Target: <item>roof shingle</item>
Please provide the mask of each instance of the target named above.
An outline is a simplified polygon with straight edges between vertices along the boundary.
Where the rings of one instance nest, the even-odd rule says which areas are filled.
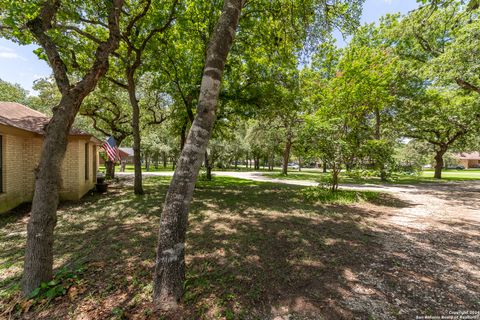
[[[472,152],[468,153],[466,152],[462,152],[457,154],[456,153],[457,158],[463,160],[480,160],[480,152]]]
[[[42,113],[15,102],[0,102],[0,124],[43,135],[45,133],[44,129],[50,120],[50,117]],[[76,128],[71,127],[70,135],[85,135],[90,136],[90,134]]]

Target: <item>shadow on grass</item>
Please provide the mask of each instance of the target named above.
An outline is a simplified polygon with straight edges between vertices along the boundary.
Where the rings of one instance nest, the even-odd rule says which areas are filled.
[[[382,224],[372,226],[365,221],[374,218],[383,219],[387,207],[400,208],[414,206],[385,194],[375,200],[382,206],[340,205],[324,205],[305,201],[299,194],[301,187],[217,177],[213,182],[198,182],[192,206],[187,244],[187,276],[183,316],[188,319],[237,319],[252,318],[269,319],[277,315],[298,314],[322,319],[381,318],[406,318],[428,309],[440,313],[442,306],[461,302],[466,309],[475,307],[474,292],[479,292],[478,282],[473,281],[478,262],[472,244],[479,243],[478,234],[439,232],[405,234],[405,230],[394,229]],[[31,319],[65,319],[85,316],[93,319],[126,318],[158,318],[149,305],[159,218],[164,197],[170,178],[156,177],[145,180],[145,196],[134,196],[130,189],[113,186],[108,194],[89,197],[80,203],[65,203],[60,208],[54,248],[56,268],[85,266],[86,270],[79,285],[79,294],[71,300],[67,296],[48,305],[36,308],[22,316]],[[25,221],[13,218],[2,225],[0,263],[2,271],[0,293],[18,283],[23,257]],[[473,267],[469,272],[460,267],[462,263]],[[451,266],[446,275],[438,272],[446,266]],[[435,292],[440,287],[445,294],[438,298]],[[448,281],[454,281],[457,287],[447,288]],[[388,245],[389,240],[402,245]],[[432,304],[432,296],[438,301]]]

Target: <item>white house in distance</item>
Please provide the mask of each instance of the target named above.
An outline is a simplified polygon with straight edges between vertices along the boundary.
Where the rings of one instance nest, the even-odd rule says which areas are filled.
[[[43,140],[44,128],[50,118],[44,114],[17,103],[7,102],[0,102],[0,213],[5,212],[23,203],[32,201],[35,181],[34,172],[39,160]],[[101,142],[91,135],[73,127],[70,132],[68,146],[62,166],[62,185],[60,191],[60,198],[64,200],[78,200],[94,187],[96,182],[96,174],[98,166],[98,152]]]

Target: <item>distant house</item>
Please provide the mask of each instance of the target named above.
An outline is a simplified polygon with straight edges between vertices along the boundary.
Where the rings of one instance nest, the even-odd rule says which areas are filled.
[[[463,153],[459,153],[455,154],[455,157],[460,165],[462,165],[466,168],[480,168],[480,152],[471,152],[469,153],[465,152],[461,152]]]
[[[118,153],[121,160],[122,161],[126,161],[126,163],[131,164],[133,164],[133,148],[118,148]],[[105,159],[101,157],[100,158],[100,164],[103,165],[105,164]],[[104,153],[103,154],[106,158],[106,154]]]
[[[119,148],[119,150],[120,158],[128,163],[132,164],[134,160],[133,161],[134,153],[133,148]]]
[[[43,114],[18,103],[0,102],[0,213],[11,209],[22,203],[32,201],[33,195],[35,178],[34,171],[39,161],[43,139],[44,129],[50,118]],[[59,196],[63,200],[75,200],[79,199],[95,186],[98,163],[98,152],[100,141],[91,135],[72,127],[70,132],[68,146],[62,166],[62,183]]]

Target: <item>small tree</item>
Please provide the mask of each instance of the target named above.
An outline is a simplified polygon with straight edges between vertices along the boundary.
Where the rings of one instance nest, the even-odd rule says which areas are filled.
[[[346,140],[347,136],[343,119],[331,117],[325,110],[319,110],[314,116],[306,116],[301,138],[304,142],[305,141],[309,156],[324,159],[331,170],[331,180],[329,181],[330,187],[333,192],[337,190],[339,185],[339,178],[342,167],[351,154],[351,150]]]
[[[460,146],[466,143],[469,138],[477,135],[480,130],[480,126],[478,124],[480,120],[480,111],[478,99],[473,93],[465,94],[456,90],[445,90],[431,89],[426,91],[424,95],[415,100],[411,100],[400,105],[396,117],[400,128],[405,136],[427,142],[433,146],[435,151],[435,171],[434,178],[441,179],[442,171],[444,164],[444,156],[447,151],[454,146]]]

